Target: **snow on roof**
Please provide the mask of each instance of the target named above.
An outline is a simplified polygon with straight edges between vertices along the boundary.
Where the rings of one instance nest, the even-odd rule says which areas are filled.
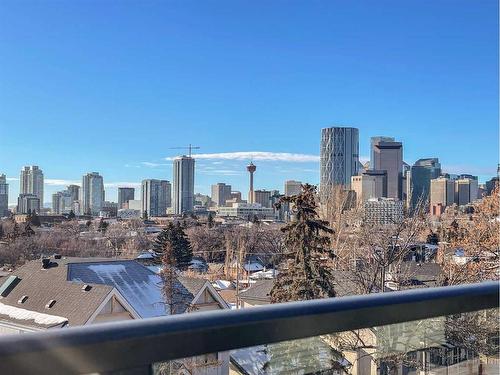
[[[273,279],[278,273],[278,271],[277,270],[269,269],[271,270],[263,271],[258,271],[254,273],[250,276],[250,278],[255,279]]]
[[[264,270],[264,266],[260,263],[256,262],[251,262],[253,263],[247,263],[243,265],[243,268],[248,272],[255,272]]]
[[[158,265],[149,265],[145,267],[147,268],[156,274],[158,274],[159,275],[163,268],[162,266]]]
[[[230,288],[232,284],[231,281],[223,280],[217,280],[212,283],[215,289],[220,290],[224,290]]]
[[[58,316],[41,313],[20,308],[7,305],[0,303],[0,314],[8,316],[12,319],[23,320],[33,320],[37,324],[41,325],[52,326],[62,324],[68,321],[66,318]]]
[[[153,259],[154,257],[154,255],[153,254],[149,252],[144,252],[146,253],[140,253],[142,254],[138,255],[136,259]]]
[[[162,290],[162,281],[160,277],[152,271],[135,261],[109,261],[107,262],[75,263],[68,264],[68,279],[71,281],[77,281],[86,283],[103,284],[115,287],[127,301],[142,318],[147,318],[168,315],[164,301]]]

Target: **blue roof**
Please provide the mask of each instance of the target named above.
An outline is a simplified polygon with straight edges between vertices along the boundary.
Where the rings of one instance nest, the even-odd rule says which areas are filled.
[[[69,281],[81,282],[91,284],[103,284],[111,286],[117,289],[120,293],[142,318],[147,318],[168,315],[167,309],[162,292],[162,281],[159,276],[139,263],[133,260],[120,260],[118,261],[110,261],[75,263],[69,263],[67,277]]]

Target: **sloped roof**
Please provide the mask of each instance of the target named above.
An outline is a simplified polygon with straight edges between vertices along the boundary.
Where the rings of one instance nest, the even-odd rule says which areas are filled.
[[[178,277],[179,282],[187,289],[192,296],[192,298],[197,295],[204,286],[206,284],[207,280],[198,278],[182,276]]]
[[[169,315],[169,307],[165,302],[165,297],[163,293],[163,280],[159,275],[147,267],[134,260],[117,260],[101,262],[94,262],[88,258],[86,262],[68,263],[68,280],[86,283],[110,285],[117,289],[120,293],[142,318],[147,318]],[[208,282],[204,279],[183,276],[179,276],[175,282],[175,291],[173,296],[176,313],[184,312],[192,302],[194,298]]]
[[[334,273],[336,297],[338,297],[361,294],[360,288],[355,279],[352,271],[346,271],[336,270]],[[267,279],[258,281],[246,290],[240,293],[240,297],[243,299],[250,299],[270,302],[270,294],[275,282],[275,279]]]
[[[0,299],[1,303],[7,305],[24,309],[29,311],[66,318],[70,326],[82,325],[86,323],[97,308],[113,290],[112,286],[102,285],[92,285],[91,289],[87,291],[82,290],[82,285],[77,283],[67,281],[66,274],[65,260],[52,260],[51,268],[43,269],[40,261],[31,261],[11,273],[21,279],[8,295]],[[20,324],[43,328],[48,328],[43,324],[37,324],[32,318],[18,322]],[[12,317],[7,314],[0,314],[0,319],[12,321]],[[54,305],[50,308],[45,307],[50,300],[55,300]],[[23,303],[17,302],[24,296],[28,296]]]
[[[406,286],[419,287],[434,287],[438,285],[438,281],[443,272],[440,264],[434,263],[426,263],[408,262],[404,262],[401,266],[401,273],[405,275],[409,280]]]
[[[265,301],[270,301],[270,293],[274,285],[274,280],[262,280],[257,282],[246,290],[239,294],[242,299],[247,299]]]
[[[162,280],[159,276],[134,260],[97,261],[87,260],[87,262],[68,263],[67,280],[80,283],[107,285],[116,288],[127,301],[142,318],[147,318],[167,315],[165,308],[164,298],[162,294]]]
[[[141,318],[147,318],[168,315],[169,308],[165,303],[165,298],[163,294],[163,282],[160,276],[146,267],[134,260],[120,260],[105,258],[65,258],[52,260],[49,268],[43,269],[40,261],[30,261],[11,274],[20,278],[19,282],[6,297],[0,298],[0,303],[33,312],[51,315],[57,318],[66,318],[70,326],[84,325],[98,308],[113,291],[118,292]],[[175,282],[175,299],[176,313],[184,312],[194,298],[208,282],[203,279],[188,277],[180,277]],[[41,328],[47,328],[46,324],[37,324],[34,319],[22,319],[22,324]],[[4,313],[0,309],[0,319],[11,321],[16,319]],[[55,304],[50,308],[45,307],[50,300],[56,300]],[[86,291],[82,289],[84,283],[92,286]],[[24,296],[28,296],[23,303],[17,302]],[[24,317],[31,316],[21,311]],[[38,314],[31,315],[40,318]],[[42,319],[37,321],[52,321]]]
[[[408,262],[404,262],[401,267],[403,272],[406,271],[410,277],[414,278],[420,281],[426,281],[437,280],[442,273],[442,268],[440,264],[436,263],[426,263]]]

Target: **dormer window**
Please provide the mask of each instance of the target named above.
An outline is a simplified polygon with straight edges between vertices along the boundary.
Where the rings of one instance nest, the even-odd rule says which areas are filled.
[[[56,302],[56,300],[50,300],[45,306],[45,308],[49,309],[53,307]]]

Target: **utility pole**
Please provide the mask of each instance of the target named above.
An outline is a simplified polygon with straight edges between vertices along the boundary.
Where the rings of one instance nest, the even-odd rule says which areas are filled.
[[[237,244],[237,248],[238,254],[237,258],[236,271],[236,308],[239,309],[240,307],[240,299],[239,295],[240,289],[240,272],[241,252],[241,246],[240,239],[238,239]]]

